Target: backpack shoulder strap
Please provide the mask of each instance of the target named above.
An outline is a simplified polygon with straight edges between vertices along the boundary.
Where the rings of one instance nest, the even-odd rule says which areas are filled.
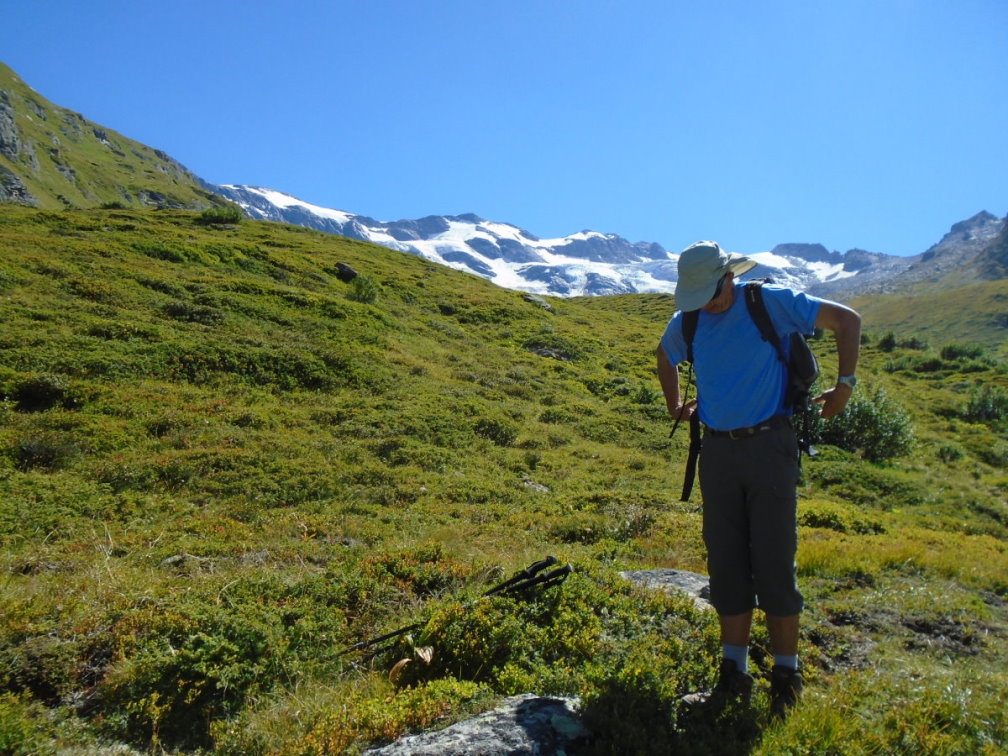
[[[773,325],[763,299],[761,281],[752,281],[745,284],[744,290],[746,306],[750,316],[756,325],[763,339],[774,347],[780,360],[786,365],[787,361],[783,352],[779,337]]]
[[[690,441],[682,492],[681,501],[688,501],[693,487],[701,444],[701,437],[699,413],[695,412],[690,419]],[[694,358],[693,349],[693,342],[697,330],[699,315],[699,309],[682,313],[682,333],[687,349],[687,359],[692,374]],[[678,418],[672,432],[673,434],[679,422]]]
[[[699,315],[699,310],[694,310],[683,313],[682,322],[682,333],[687,349],[687,361],[692,365],[694,361],[693,352],[693,343],[697,328]]]

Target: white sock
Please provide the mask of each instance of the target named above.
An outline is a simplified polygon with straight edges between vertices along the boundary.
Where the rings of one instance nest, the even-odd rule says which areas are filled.
[[[798,655],[788,655],[774,654],[774,665],[788,668],[794,670],[798,669]]]
[[[739,672],[747,673],[748,665],[748,654],[749,650],[747,646],[741,646],[722,644],[723,658],[729,659],[735,662]]]

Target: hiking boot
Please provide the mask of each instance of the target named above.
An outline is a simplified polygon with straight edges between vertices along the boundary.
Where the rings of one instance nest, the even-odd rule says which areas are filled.
[[[735,661],[727,659],[721,659],[718,682],[711,691],[691,694],[684,697],[684,701],[689,704],[705,704],[720,709],[731,703],[740,703],[747,706],[751,701],[754,684],[754,678],[750,675],[739,670]]]
[[[771,671],[770,712],[773,717],[781,719],[785,718],[788,712],[797,702],[801,695],[803,688],[803,677],[800,671],[775,664]]]

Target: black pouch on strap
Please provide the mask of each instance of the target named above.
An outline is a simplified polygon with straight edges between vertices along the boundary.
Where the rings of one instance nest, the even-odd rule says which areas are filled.
[[[697,463],[702,442],[701,431],[701,425],[698,412],[694,412],[690,419],[690,443],[681,497],[681,501],[688,502],[694,483],[696,472]]]

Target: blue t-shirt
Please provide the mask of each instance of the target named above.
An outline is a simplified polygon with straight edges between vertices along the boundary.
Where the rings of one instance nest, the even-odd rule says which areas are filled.
[[[775,415],[788,413],[784,406],[786,370],[772,345],[763,340],[744,302],[744,283],[736,283],[734,302],[727,312],[716,314],[700,311],[693,347],[699,415],[704,424],[716,430],[728,430],[755,425]],[[782,344],[786,355],[788,350],[787,334],[798,332],[811,335],[822,299],[779,286],[764,284],[762,288],[764,303],[777,333],[783,337]],[[660,343],[670,363],[676,365],[686,359],[687,351],[682,332],[682,311],[677,311],[667,326]]]

